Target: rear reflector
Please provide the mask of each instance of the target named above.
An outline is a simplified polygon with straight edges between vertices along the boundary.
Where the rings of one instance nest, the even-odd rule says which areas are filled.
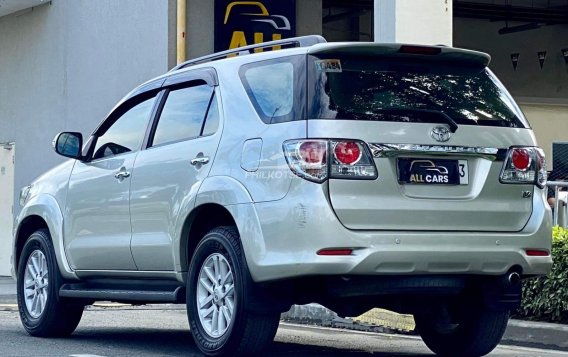
[[[353,251],[352,249],[322,249],[317,252],[317,255],[326,256],[344,256],[351,255]]]
[[[424,55],[437,55],[441,53],[441,48],[437,47],[422,46],[408,45],[404,45],[399,48],[399,53],[411,54]]]
[[[527,256],[539,256],[541,257],[550,256],[550,254],[547,250],[529,249],[524,250],[526,251]]]

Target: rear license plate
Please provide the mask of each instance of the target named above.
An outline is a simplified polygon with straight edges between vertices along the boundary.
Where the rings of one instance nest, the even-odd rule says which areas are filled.
[[[410,184],[450,185],[468,185],[468,166],[467,160],[428,159],[399,158],[397,162],[399,179],[399,183]]]

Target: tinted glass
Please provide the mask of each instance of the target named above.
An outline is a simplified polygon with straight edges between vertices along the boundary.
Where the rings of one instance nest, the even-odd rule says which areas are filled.
[[[169,93],[159,119],[155,132],[153,142],[153,146],[180,141],[200,136],[202,126],[212,94],[212,87],[205,85],[196,86],[175,90]]]
[[[305,56],[293,56],[272,60],[257,62],[243,66],[240,71],[241,79],[249,97],[257,112],[263,121],[269,124],[304,119],[305,83]]]
[[[143,102],[133,107],[124,114],[102,135],[97,140],[93,156],[93,159],[97,159],[127,152],[138,150],[142,143],[155,99],[155,97]]]
[[[525,128],[529,126],[522,113],[504,87],[487,68],[463,68],[449,64],[423,63],[412,61],[390,61],[379,59],[350,58],[321,62],[318,58],[310,57],[310,80],[309,89],[312,100],[310,104],[310,118],[319,119],[340,119],[411,122],[446,122],[441,116],[448,116],[459,125],[478,125]],[[335,66],[323,66],[322,63],[339,64]]]
[[[211,103],[204,126],[202,135],[205,136],[214,134],[218,129],[220,117],[217,102],[216,96],[214,96]]]
[[[61,133],[57,140],[57,152],[63,155],[68,156],[78,156],[81,150],[80,145],[80,141],[78,137],[72,134],[68,133]]]

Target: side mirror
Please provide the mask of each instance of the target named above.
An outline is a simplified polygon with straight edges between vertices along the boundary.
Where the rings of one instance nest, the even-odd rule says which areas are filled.
[[[82,153],[81,153],[83,141],[82,134],[75,132],[62,132],[55,137],[53,144],[55,151],[60,155],[71,158],[76,159],[82,159]]]

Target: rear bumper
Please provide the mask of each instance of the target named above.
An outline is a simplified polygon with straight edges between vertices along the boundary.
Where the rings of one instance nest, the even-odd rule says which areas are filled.
[[[551,213],[543,195],[535,195],[532,216],[521,232],[431,232],[409,231],[357,231],[346,229],[336,217],[327,200],[324,187],[298,179],[293,182],[290,193],[282,200],[253,204],[259,227],[255,236],[243,241],[248,265],[254,280],[260,282],[314,275],[430,275],[434,274],[487,275],[503,275],[512,269],[518,269],[522,275],[543,275],[549,273],[552,263],[552,257],[528,257],[524,249],[540,249],[551,250]],[[348,256],[318,256],[315,252],[325,248],[354,248],[353,254]]]

